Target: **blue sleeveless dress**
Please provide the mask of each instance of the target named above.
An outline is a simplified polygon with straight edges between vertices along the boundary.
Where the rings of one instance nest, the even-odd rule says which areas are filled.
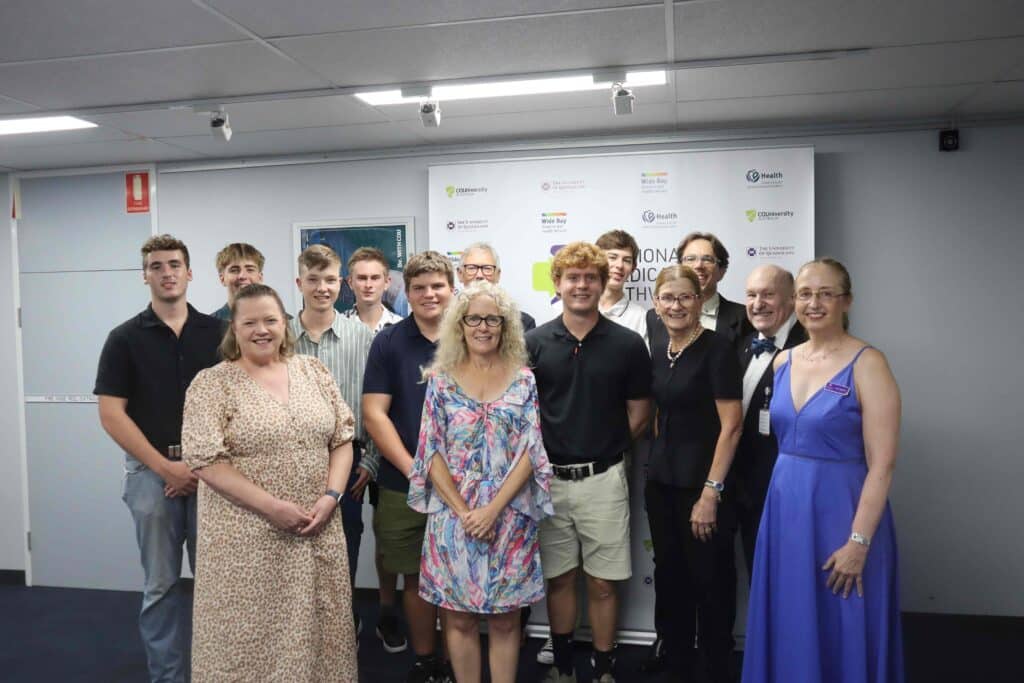
[[[779,443],[779,456],[772,475],[757,538],[748,612],[742,682],[747,683],[901,683],[904,679],[898,588],[897,552],[892,514],[888,504],[872,539],[863,574],[864,597],[833,595],[826,583],[829,573],[821,569],[831,554],[847,542],[867,471],[860,408],[854,389],[853,367],[863,350],[796,412],[790,385],[791,354],[776,372],[774,381],[775,393],[770,405],[771,427]]]

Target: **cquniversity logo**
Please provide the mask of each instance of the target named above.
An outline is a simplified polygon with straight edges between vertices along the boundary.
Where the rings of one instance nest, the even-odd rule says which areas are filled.
[[[652,210],[649,209],[642,212],[642,219],[644,223],[653,223],[656,219],[656,213]]]
[[[747,220],[752,223],[757,219],[757,210],[753,209],[751,210],[746,210],[745,213]]]
[[[756,183],[760,180],[761,176],[759,171],[755,169],[747,170],[746,177],[747,181],[751,183]]]
[[[454,197],[456,188],[452,185],[445,186],[445,190],[449,198],[453,198]]]

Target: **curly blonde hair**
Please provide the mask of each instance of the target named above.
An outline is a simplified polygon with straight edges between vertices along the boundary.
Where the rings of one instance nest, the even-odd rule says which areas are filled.
[[[528,360],[520,311],[514,301],[504,289],[487,281],[478,281],[458,293],[451,302],[441,322],[439,341],[432,364],[423,371],[424,380],[439,372],[450,373],[468,359],[468,352],[465,340],[462,320],[472,301],[480,297],[490,297],[495,303],[500,315],[504,317],[498,351],[500,360],[510,368],[518,368],[526,365]]]
[[[578,241],[567,244],[555,254],[551,267],[551,279],[557,286],[565,270],[571,268],[586,269],[593,267],[597,269],[603,287],[607,284],[609,277],[609,265],[604,250],[588,242]]]

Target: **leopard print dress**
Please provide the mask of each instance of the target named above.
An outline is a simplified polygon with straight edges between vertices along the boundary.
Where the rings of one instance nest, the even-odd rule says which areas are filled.
[[[326,681],[357,682],[357,665],[345,540],[340,512],[335,514],[317,537],[302,537],[276,529],[265,518],[236,505],[200,482],[198,504],[198,537],[193,626],[192,668],[194,683],[241,681],[319,682]],[[199,373],[187,391],[182,439],[184,460],[193,469],[227,461],[251,481],[274,496],[310,509],[326,489],[329,451],[353,439],[353,418],[328,370],[314,357],[296,356],[288,359],[289,401],[284,406],[235,363],[225,362]]]

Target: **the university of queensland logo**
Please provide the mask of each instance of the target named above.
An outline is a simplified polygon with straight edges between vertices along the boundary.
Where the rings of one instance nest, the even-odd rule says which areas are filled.
[[[451,231],[455,230],[457,224],[453,221],[448,221],[446,225],[447,229]]]

